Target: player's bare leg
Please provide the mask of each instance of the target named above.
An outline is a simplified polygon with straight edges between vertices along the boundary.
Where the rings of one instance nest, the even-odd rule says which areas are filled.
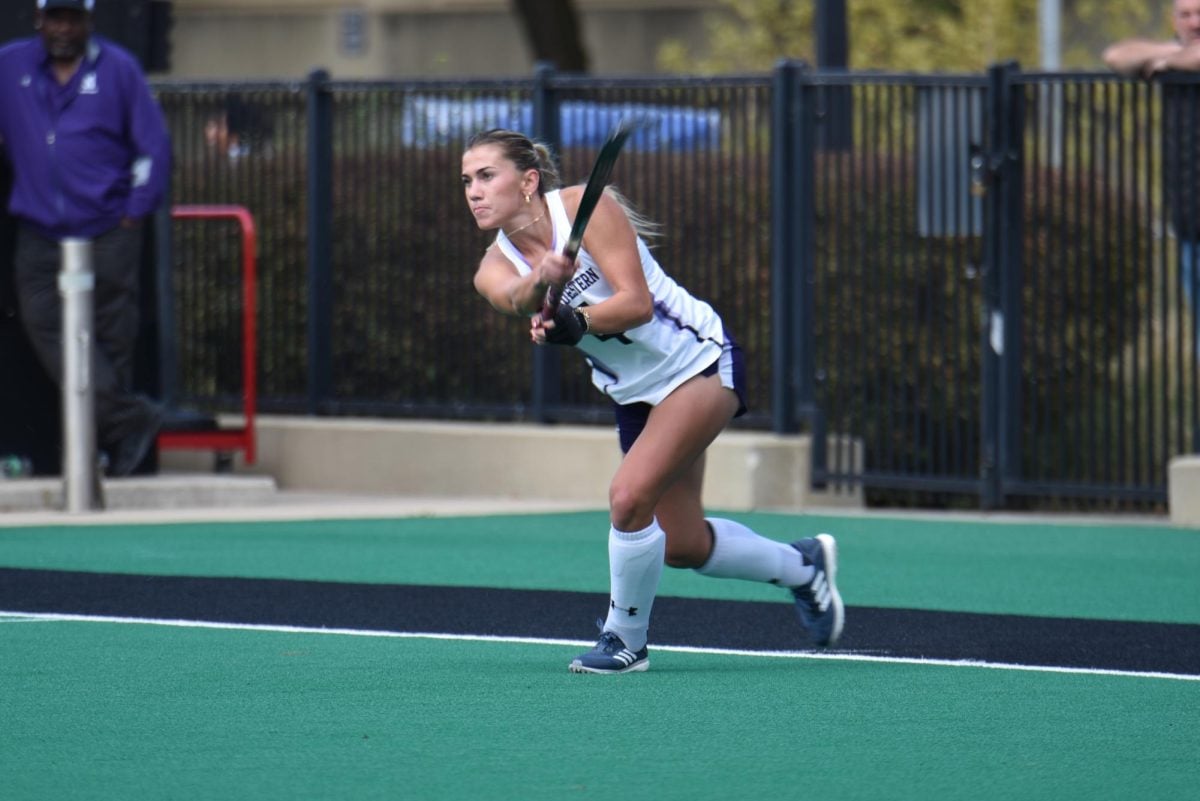
[[[737,410],[738,400],[734,392],[722,386],[718,376],[695,376],[679,387],[650,413],[644,429],[626,455],[610,485],[609,502],[613,525],[620,530],[635,530],[649,525],[663,496],[701,462],[699,477],[702,481],[702,456],[708,447],[728,424]],[[698,501],[700,487],[694,483]]]
[[[837,548],[828,534],[789,545],[765,538],[736,521],[704,517],[702,498],[706,449],[730,421],[737,408],[736,394],[721,385],[718,376],[698,376],[685,383],[650,413],[645,427],[627,454],[610,487],[610,509],[613,525],[609,542],[611,595],[609,612],[597,648],[572,662],[571,669],[580,672],[616,673],[643,670],[648,667],[647,643],[650,614],[664,561],[672,567],[693,568],[707,576],[770,582],[792,589],[802,622],[820,645],[831,644],[840,635],[843,613],[831,571],[826,572],[827,556]]]
[[[675,537],[672,547],[698,552],[708,551],[706,526],[699,511],[699,487],[702,476],[704,450],[731,419],[737,407],[737,395],[722,386],[718,377],[697,376],[678,388],[651,413],[641,434],[627,453],[610,486],[611,529],[609,539],[610,583],[610,608],[598,646],[570,663],[575,672],[616,673],[643,670],[648,666],[646,644],[650,614],[668,548],[668,536],[654,515],[664,496],[670,525],[677,532],[684,531],[682,509],[694,508],[684,537]]]

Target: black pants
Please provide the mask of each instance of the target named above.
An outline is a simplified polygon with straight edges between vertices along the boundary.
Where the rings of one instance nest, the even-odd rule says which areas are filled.
[[[132,391],[135,342],[139,325],[139,269],[142,247],[142,230],[117,227],[93,240],[94,293],[93,368],[97,437],[101,448],[111,451],[118,443],[157,424],[159,412],[154,402]],[[56,283],[61,264],[60,244],[23,225],[19,230],[15,262],[16,283],[23,324],[38,359],[60,387],[62,383],[62,303]]]

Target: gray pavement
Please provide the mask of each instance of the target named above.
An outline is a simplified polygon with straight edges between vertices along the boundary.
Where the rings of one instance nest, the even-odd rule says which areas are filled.
[[[583,511],[597,509],[574,501],[486,496],[389,496],[281,490],[269,476],[203,473],[166,473],[153,476],[104,480],[104,510],[72,514],[62,510],[62,481],[54,477],[0,481],[0,526],[126,524],[192,521],[285,520],[459,516]],[[1032,514],[1028,513],[877,509],[859,510],[809,508],[804,510],[762,510],[844,517],[866,516],[947,521],[958,519],[969,522],[1044,523],[1091,526],[1102,525],[1143,525],[1171,527],[1167,515]]]
[[[509,514],[583,510],[579,503],[495,497],[393,497],[279,490],[271,477],[204,473],[163,475],[103,480],[104,509],[78,513],[63,511],[63,482],[56,478],[37,478],[0,481],[0,527],[37,525],[147,523],[187,521],[332,519]]]

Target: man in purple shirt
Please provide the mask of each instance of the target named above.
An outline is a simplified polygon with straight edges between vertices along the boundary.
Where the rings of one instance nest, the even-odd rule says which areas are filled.
[[[171,146],[162,115],[133,56],[116,45],[92,33],[93,0],[37,0],[35,26],[41,35],[0,47],[0,145],[12,166],[15,178],[8,208],[19,224],[15,271],[23,324],[42,365],[62,384],[61,303],[57,287],[62,237],[81,237],[93,240],[94,292],[94,378],[97,433],[101,449],[109,456],[109,475],[126,476],[139,466],[152,447],[163,417],[160,407],[132,390],[134,348],[138,325],[142,223],[163,200],[168,179]]]

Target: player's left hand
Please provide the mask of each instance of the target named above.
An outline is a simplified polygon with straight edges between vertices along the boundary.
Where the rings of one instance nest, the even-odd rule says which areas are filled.
[[[548,321],[543,320],[541,313],[531,316],[531,339],[536,344],[555,344],[571,346],[578,344],[586,330],[586,326],[578,311],[566,303],[561,303],[558,308],[553,319]]]

